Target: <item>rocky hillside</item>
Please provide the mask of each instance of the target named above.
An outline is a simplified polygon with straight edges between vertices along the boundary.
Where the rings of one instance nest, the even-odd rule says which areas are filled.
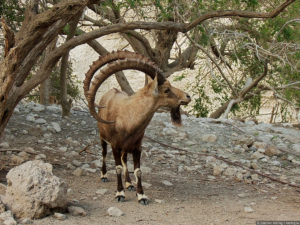
[[[156,177],[161,179],[150,180],[146,178],[144,185],[147,191],[152,186],[176,187],[178,181],[194,177],[203,177],[208,182],[217,182],[253,185],[258,187],[262,186],[272,188],[278,187],[278,182],[300,187],[300,130],[292,127],[288,123],[278,126],[262,123],[256,124],[251,121],[245,123],[231,120],[216,120],[204,118],[196,118],[183,115],[183,127],[176,127],[171,124],[169,113],[156,113],[146,131],[146,136],[143,142],[142,170],[145,177]],[[99,175],[101,160],[98,132],[95,120],[91,117],[86,108],[74,107],[70,119],[62,119],[60,115],[61,111],[59,106],[53,105],[47,107],[33,103],[22,103],[16,109],[6,130],[5,136],[0,145],[1,165],[0,182],[6,185],[5,173],[12,167],[21,164],[27,160],[40,159],[50,163],[54,166],[55,171],[70,183],[73,177],[93,177],[100,180]],[[114,175],[114,160],[109,152],[108,163],[109,173],[113,180],[110,185],[114,188],[109,192],[111,200],[114,195],[115,186]],[[162,203],[163,199],[157,199],[157,194],[153,193],[152,204]],[[255,210],[252,205],[246,205],[244,212]],[[196,189],[192,187],[186,189],[193,193]],[[88,185],[84,193],[90,193]],[[87,195],[96,201],[98,197]],[[128,170],[133,171],[131,163]]]

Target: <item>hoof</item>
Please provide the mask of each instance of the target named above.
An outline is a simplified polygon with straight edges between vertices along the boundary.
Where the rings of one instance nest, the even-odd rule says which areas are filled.
[[[143,205],[148,205],[149,204],[149,200],[145,198],[143,198],[139,200],[139,203]]]
[[[131,185],[127,187],[128,191],[135,191],[135,187],[132,185]]]
[[[120,202],[124,202],[125,201],[125,197],[123,196],[116,196],[117,201]]]
[[[101,181],[105,183],[109,181],[108,180],[106,177],[103,177],[102,179],[101,177]]]

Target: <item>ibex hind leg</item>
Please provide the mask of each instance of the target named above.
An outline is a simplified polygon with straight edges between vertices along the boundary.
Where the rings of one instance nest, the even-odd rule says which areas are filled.
[[[101,177],[100,177],[102,182],[108,182],[107,173],[106,163],[107,147],[107,143],[103,140],[101,140],[102,152],[102,164],[101,173]]]

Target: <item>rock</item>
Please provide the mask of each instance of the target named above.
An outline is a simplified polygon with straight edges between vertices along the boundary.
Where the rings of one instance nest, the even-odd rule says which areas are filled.
[[[73,160],[72,163],[74,166],[79,167],[82,165],[82,162],[81,162],[77,160]]]
[[[61,109],[58,105],[49,105],[51,106],[46,106],[46,110],[51,112],[58,113],[62,110]]]
[[[172,186],[174,185],[170,182],[166,180],[163,180],[162,183],[167,186]]]
[[[51,122],[51,124],[53,128],[57,133],[61,132],[61,128],[59,124],[56,122]]]
[[[230,167],[226,168],[226,170],[222,173],[226,176],[230,176],[231,177],[235,175],[237,170],[235,169],[237,168]]]
[[[118,208],[116,207],[110,207],[107,211],[108,215],[116,217],[120,217],[121,216],[125,214]]]
[[[220,176],[222,174],[223,170],[223,169],[220,165],[216,164],[215,164],[213,168],[213,175],[216,176]]]
[[[27,152],[23,151],[21,152],[19,152],[18,155],[19,156],[25,159],[26,161],[29,157],[29,154]]]
[[[84,172],[82,168],[78,168],[74,170],[72,174],[78,177],[83,175]]]
[[[37,112],[41,112],[45,110],[45,106],[43,105],[38,104],[33,107],[32,108],[33,111]]]
[[[253,143],[253,147],[255,147],[257,149],[265,149],[267,146],[267,144],[263,142],[255,142]]]
[[[34,222],[32,220],[28,218],[25,218],[20,221],[22,225],[32,224]]]
[[[99,160],[101,159],[98,159],[93,161],[92,160],[91,165],[97,168],[100,168],[102,165],[101,161]]]
[[[216,142],[217,138],[217,136],[213,134],[205,134],[207,135],[203,135],[201,138],[202,141],[205,142],[213,143]]]
[[[55,218],[59,220],[63,220],[67,219],[67,216],[65,214],[59,213],[54,213],[53,217],[54,215],[54,219]]]
[[[247,206],[248,207],[244,207],[244,212],[249,213],[255,212],[254,211],[251,207]]]
[[[66,195],[67,191],[67,185],[59,178],[53,175],[52,170],[52,165],[48,163],[45,163],[39,160],[29,161],[10,170],[6,177],[8,183],[5,196],[4,201],[12,211],[18,218],[41,218],[50,214],[52,208],[65,208],[67,203]]]
[[[0,214],[4,212],[5,210],[5,206],[0,198]]]
[[[253,159],[260,159],[265,157],[266,156],[258,151],[256,152],[251,155],[252,160]]]
[[[87,215],[86,211],[82,208],[77,206],[69,206],[68,209],[69,213],[73,216],[85,216]]]
[[[157,199],[153,200],[157,203],[161,204],[164,203],[164,200]]]
[[[84,169],[86,172],[95,173],[97,172],[97,169],[89,168],[84,168]]]
[[[280,162],[275,160],[276,161],[272,161],[271,164],[275,166],[280,166],[282,164]]]
[[[249,196],[245,193],[241,193],[237,195],[238,197],[243,198]]]
[[[38,124],[46,124],[47,122],[45,119],[41,118],[37,119],[34,121],[34,122]]]
[[[0,148],[9,148],[10,146],[8,142],[4,142],[0,143]]]
[[[103,195],[107,193],[109,191],[106,189],[98,189],[96,192],[96,194],[101,195]]]
[[[272,156],[276,156],[280,155],[281,152],[274,146],[272,145],[267,145],[267,148],[266,146],[264,154],[271,157]]]
[[[23,163],[23,162],[27,160],[25,159],[24,158],[17,155],[12,155],[11,158],[11,160],[14,164],[19,165]]]
[[[293,143],[292,148],[296,153],[300,153],[300,144],[294,144]]]
[[[255,170],[259,169],[259,167],[257,163],[255,162],[251,162],[250,167],[251,168]]]
[[[251,179],[255,181],[259,181],[259,178],[258,174],[252,174],[251,177]]]
[[[0,214],[0,222],[1,220],[3,221],[3,225],[17,225],[17,222],[15,220],[11,211],[7,211]]]
[[[64,146],[58,148],[58,150],[62,152],[66,152],[67,151],[67,147],[62,147]]]
[[[46,159],[46,155],[44,154],[39,154],[37,155],[36,155],[35,159],[37,160]]]
[[[30,114],[26,116],[26,121],[33,122],[35,121],[35,115],[31,114]]]

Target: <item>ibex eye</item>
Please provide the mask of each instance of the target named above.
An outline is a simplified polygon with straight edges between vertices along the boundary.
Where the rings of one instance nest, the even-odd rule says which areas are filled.
[[[170,91],[170,89],[169,88],[165,90],[164,93],[169,93]]]

